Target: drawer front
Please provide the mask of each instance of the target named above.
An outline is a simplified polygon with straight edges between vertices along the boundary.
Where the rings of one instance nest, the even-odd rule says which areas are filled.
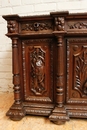
[[[24,40],[22,41],[23,57],[23,67],[24,89],[24,97],[26,101],[39,102],[48,102],[52,103],[53,101],[53,87],[54,89],[53,80],[53,52],[54,46],[53,48],[53,43],[52,39],[32,39],[28,40]]]
[[[78,39],[73,38],[75,39],[68,39],[67,42],[67,87],[66,102],[69,103],[87,103],[87,39],[83,38],[85,39],[78,38]]]

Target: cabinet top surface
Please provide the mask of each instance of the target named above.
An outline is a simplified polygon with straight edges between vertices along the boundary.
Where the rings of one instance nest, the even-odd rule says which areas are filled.
[[[60,11],[62,12],[58,11],[60,12],[56,11],[58,12],[52,12],[48,15],[49,14],[45,15],[38,15],[24,16],[20,16],[17,14],[15,14],[11,15],[13,14],[9,15],[3,15],[2,17],[6,20],[12,19],[21,20],[28,20],[26,19],[30,20],[38,18],[36,19],[38,19],[42,18],[41,19],[45,18],[49,18],[48,19],[53,17],[60,16],[65,16],[67,18],[74,18],[72,19],[77,18],[87,18],[87,12],[83,13],[70,13],[67,11]]]

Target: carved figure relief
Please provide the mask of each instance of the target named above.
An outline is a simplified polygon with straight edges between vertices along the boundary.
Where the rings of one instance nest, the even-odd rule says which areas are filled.
[[[55,20],[56,29],[59,31],[64,31],[64,17],[56,17]]]
[[[39,31],[48,30],[52,29],[52,27],[51,23],[47,22],[48,23],[44,22],[44,23],[37,22],[33,23],[30,23],[22,24],[22,29],[20,30],[25,31]]]
[[[87,29],[87,23],[83,22],[75,22],[77,23],[68,24],[69,29]]]
[[[86,95],[87,95],[87,46],[82,46],[81,48],[80,46],[81,49],[79,54],[77,55],[79,56],[75,56],[75,87],[79,88],[82,93]],[[77,52],[79,48],[78,46]]]
[[[8,21],[7,26],[9,34],[10,33],[15,33],[17,29],[17,23],[14,21]]]
[[[52,44],[53,42],[53,40],[48,38],[49,39],[33,39],[23,40],[22,42],[22,46],[23,64],[23,70],[24,86],[25,100],[27,101],[36,102],[34,101],[41,102],[52,102],[53,100],[53,50],[54,48]],[[50,89],[49,87],[50,85]]]
[[[31,91],[35,93],[37,95],[38,95],[44,92],[45,90],[45,72],[44,67],[45,69],[45,64],[44,59],[45,61],[45,55],[44,51],[40,48],[31,46],[30,49],[32,49],[32,52],[30,53],[31,65],[31,78],[32,76],[31,81],[32,79],[31,84]]]

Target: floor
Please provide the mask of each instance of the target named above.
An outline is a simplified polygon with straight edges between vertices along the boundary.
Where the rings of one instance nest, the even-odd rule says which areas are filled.
[[[10,106],[12,105],[13,101],[13,94],[11,93],[0,93],[0,130],[87,130],[87,119],[83,120],[85,119],[72,119],[68,122],[67,122],[63,125],[56,125],[51,122],[46,118],[45,117],[33,116],[26,116],[20,121],[16,121],[16,122],[9,119],[10,118],[5,116],[7,115],[5,115]]]

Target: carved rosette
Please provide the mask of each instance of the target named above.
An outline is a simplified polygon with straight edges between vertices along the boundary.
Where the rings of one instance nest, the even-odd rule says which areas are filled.
[[[31,63],[30,61],[31,65],[31,91],[35,93],[37,95],[38,95],[42,94],[45,90],[45,54],[43,50],[42,49],[42,48],[34,46],[35,47],[31,46],[29,48],[30,52],[31,51],[30,55],[30,59]]]
[[[64,31],[64,17],[55,17],[55,30],[62,31]]]
[[[17,33],[18,29],[18,23],[15,21],[11,20],[7,22],[8,33]]]

